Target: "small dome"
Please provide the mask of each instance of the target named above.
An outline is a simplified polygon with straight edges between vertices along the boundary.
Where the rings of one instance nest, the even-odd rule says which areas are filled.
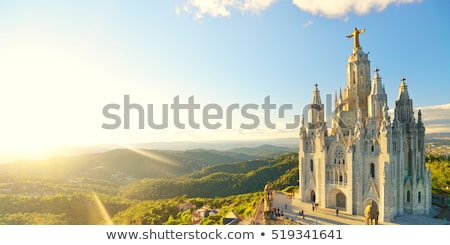
[[[269,182],[265,185],[264,190],[268,190],[273,188],[272,187],[270,183]]]

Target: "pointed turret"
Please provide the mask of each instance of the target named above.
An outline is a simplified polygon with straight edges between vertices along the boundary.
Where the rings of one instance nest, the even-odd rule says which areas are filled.
[[[380,77],[378,72],[379,70],[377,67],[374,71],[374,73],[372,81],[371,90],[370,95],[376,95],[384,93],[384,90],[381,81],[381,77]]]
[[[405,82],[406,78],[402,77],[400,86],[398,95],[398,99],[396,100],[410,100],[409,94],[408,93],[407,86]]]
[[[318,84],[315,84],[315,86],[313,92],[313,97],[310,109],[310,118],[309,120],[310,124],[310,128],[318,128],[324,120],[324,106],[321,101],[320,92],[318,88]]]
[[[304,115],[302,115],[301,118],[301,125],[299,135],[300,135],[300,139],[304,139],[307,135],[307,133],[304,120]]]
[[[413,110],[412,101],[409,96],[406,83],[405,82],[406,79],[403,77],[401,80],[400,88],[399,89],[398,98],[396,102],[395,113],[395,119],[402,123],[406,122],[410,122],[413,121]]]
[[[370,93],[368,97],[368,117],[371,118],[375,118],[375,121],[379,121],[383,119],[383,108],[387,103],[387,96],[384,91],[381,79],[381,77],[378,72],[380,71],[377,67],[374,71],[373,79],[372,80],[371,89]]]
[[[314,85],[313,96],[312,104],[320,104],[318,105],[322,104],[320,96],[320,91],[318,89],[318,85],[317,83]]]
[[[422,114],[420,109],[418,112],[418,120],[417,124],[419,127],[423,127]]]

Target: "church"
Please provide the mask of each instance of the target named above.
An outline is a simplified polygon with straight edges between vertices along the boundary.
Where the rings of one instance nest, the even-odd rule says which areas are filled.
[[[416,215],[428,215],[432,207],[431,178],[430,170],[426,168],[425,161],[426,153],[424,144],[425,132],[421,110],[414,116],[413,103],[409,95],[405,77],[401,79],[392,119],[389,114],[387,95],[378,69],[374,70],[371,78],[370,60],[360,45],[359,37],[366,29],[355,29],[347,38],[353,38],[353,50],[348,59],[346,70],[346,86],[343,92],[335,93],[331,125],[327,125],[318,84],[314,87],[306,123],[303,114],[299,137],[299,193],[301,201],[315,203],[323,207],[339,210],[339,212],[356,215],[363,215],[365,207],[370,203],[378,208],[380,221],[391,222],[396,216],[409,214]]]

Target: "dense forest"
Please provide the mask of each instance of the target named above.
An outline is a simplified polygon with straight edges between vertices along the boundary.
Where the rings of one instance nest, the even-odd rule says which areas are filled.
[[[115,150],[108,153],[92,154],[70,158],[54,158],[47,161],[33,162],[23,162],[0,166],[0,224],[185,224],[193,223],[196,209],[203,207],[213,210],[214,214],[198,222],[202,224],[222,224],[225,216],[231,212],[241,218],[247,218],[252,215],[262,195],[262,191],[266,182],[271,182],[276,189],[293,188],[298,185],[298,154],[282,148],[272,148],[265,146],[257,149],[246,148],[241,150],[236,150],[228,155],[220,151],[194,150],[188,152],[168,151],[161,152],[151,151],[143,151],[154,158],[144,159],[141,155],[129,150]],[[426,160],[432,174],[432,182],[433,194],[450,195],[450,162],[445,154],[428,154]],[[181,210],[179,204],[190,203],[194,206]],[[169,159],[176,165],[162,164]],[[22,172],[28,165],[33,167]],[[40,165],[44,170],[36,171]],[[158,170],[165,174],[157,175]],[[261,154],[260,158],[253,154]]]
[[[280,189],[290,185],[296,185],[298,178],[298,156],[294,153],[289,153],[271,158],[267,158],[263,160],[253,160],[236,163],[217,166],[212,166],[205,169],[198,174],[190,175],[188,177],[176,179],[148,179],[132,183],[120,189],[120,196],[131,199],[146,200],[153,200],[162,199],[185,195],[192,197],[220,197],[261,191],[264,186],[267,182],[272,182],[275,187]]]
[[[108,222],[108,214],[114,214],[131,206],[135,201],[129,200],[119,197],[91,192],[81,193],[61,194],[41,196],[9,195],[0,195],[0,224],[100,224]]]
[[[446,156],[440,155],[427,155],[427,165],[430,169],[432,174],[432,187],[433,193],[450,195],[450,162]]]

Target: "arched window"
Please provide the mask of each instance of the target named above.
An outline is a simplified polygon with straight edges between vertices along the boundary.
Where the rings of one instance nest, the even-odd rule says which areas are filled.
[[[334,157],[334,159],[335,165],[336,163],[341,164],[341,163],[343,160],[345,156],[344,155],[344,150],[342,146],[337,146],[335,150]]]
[[[374,145],[371,146],[371,151],[374,152]]]
[[[373,178],[375,178],[375,168],[374,163],[371,163],[370,166],[370,176]]]
[[[421,193],[419,190],[418,195],[418,203],[421,203]]]
[[[409,202],[410,202],[410,191],[408,190],[406,194],[406,201]]]
[[[343,182],[343,176],[341,175],[339,175],[339,182]]]
[[[311,159],[310,162],[310,170],[313,171],[313,167],[314,163],[313,165],[313,159]]]

